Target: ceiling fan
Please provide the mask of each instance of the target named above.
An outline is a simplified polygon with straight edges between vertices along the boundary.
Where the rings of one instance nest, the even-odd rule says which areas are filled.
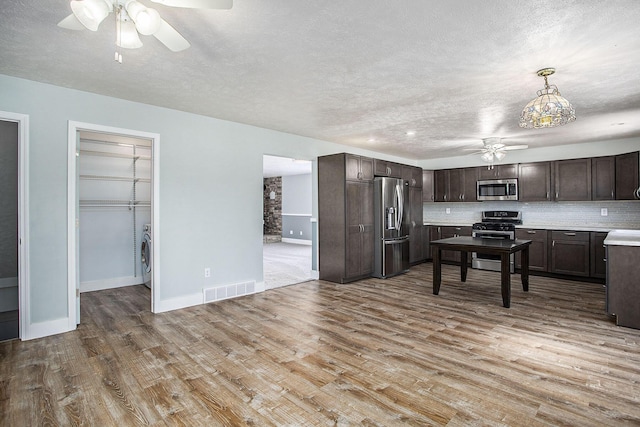
[[[506,155],[506,151],[515,150],[527,149],[529,145],[516,145],[508,146],[503,143],[501,138],[495,137],[491,137],[482,139],[483,144],[483,148],[478,151],[481,155],[482,160],[490,163],[490,168],[493,168],[493,162],[502,160]]]
[[[160,16],[157,10],[148,7],[136,0],[74,0],[69,3],[73,13],[59,22],[58,26],[66,29],[75,30],[88,29],[92,31],[97,31],[99,26],[110,13],[114,13],[116,20],[116,46],[131,49],[143,47],[139,35],[152,35],[172,51],[177,52],[188,48],[190,44],[184,37]],[[151,0],[152,2],[172,7],[207,9],[230,9],[233,5],[233,0]],[[122,55],[116,51],[116,60],[122,63]]]

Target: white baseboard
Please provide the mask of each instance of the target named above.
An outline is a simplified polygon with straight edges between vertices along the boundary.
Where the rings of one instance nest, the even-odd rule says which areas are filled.
[[[123,277],[99,280],[80,282],[80,293],[89,292],[122,287],[143,284],[143,277],[126,276],[128,277]]]
[[[180,309],[203,304],[203,293],[197,293],[178,297],[165,300],[161,300],[155,305],[154,310],[155,313],[160,313]]]
[[[287,243],[297,244],[306,245],[312,245],[312,241],[310,240],[297,239],[285,238],[283,236],[282,241],[282,242]]]

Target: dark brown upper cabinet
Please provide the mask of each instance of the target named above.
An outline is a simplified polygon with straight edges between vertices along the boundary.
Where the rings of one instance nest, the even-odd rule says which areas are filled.
[[[615,192],[616,200],[632,200],[638,198],[639,180],[639,152],[633,152],[615,156]]]
[[[398,178],[402,178],[402,171],[403,165],[398,163],[392,162],[376,159],[374,159],[374,172],[375,176],[391,177]]]
[[[585,158],[581,159],[563,160],[554,162],[555,192],[554,196],[556,201],[586,201],[591,200],[591,188],[592,184],[591,177],[591,158]]]
[[[423,202],[435,202],[434,183],[434,171],[430,170],[423,170],[422,175],[422,181],[423,179],[422,188],[422,196]]]
[[[499,179],[518,178],[518,164],[505,164],[503,165],[494,165],[491,169],[487,167],[478,167],[478,179],[482,180],[491,179]]]
[[[600,157],[592,158],[591,168],[592,170],[592,200],[615,200],[615,156],[607,156],[605,157]]]
[[[541,201],[551,201],[551,162],[537,162],[535,163],[527,163],[519,164],[519,184],[518,188],[520,201],[528,202]]]

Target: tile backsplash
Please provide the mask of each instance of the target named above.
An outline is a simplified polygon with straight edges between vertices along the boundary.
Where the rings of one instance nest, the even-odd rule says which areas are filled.
[[[495,202],[449,203],[442,202],[423,204],[423,218],[425,223],[442,224],[470,225],[481,220],[481,212],[489,210],[513,210],[522,212],[523,225],[533,227],[559,228],[564,227],[581,228],[640,229],[640,201],[559,202],[512,202],[499,201]],[[606,209],[607,216],[602,215],[602,209]]]

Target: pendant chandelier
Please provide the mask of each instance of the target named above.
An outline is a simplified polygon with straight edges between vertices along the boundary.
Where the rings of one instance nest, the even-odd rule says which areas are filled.
[[[560,95],[558,88],[554,85],[549,85],[547,77],[555,73],[555,68],[544,68],[536,72],[538,76],[544,77],[545,85],[544,89],[537,91],[538,96],[526,105],[521,114],[519,125],[523,128],[541,128],[554,127],[566,124],[576,119],[575,111],[570,102]]]

